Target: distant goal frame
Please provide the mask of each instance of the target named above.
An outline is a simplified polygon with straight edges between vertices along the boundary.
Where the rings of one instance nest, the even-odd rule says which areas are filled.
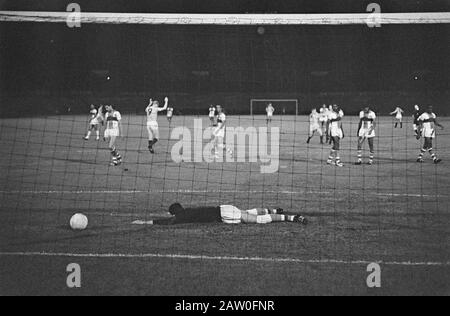
[[[250,116],[254,116],[254,108],[253,106],[254,102],[263,102],[267,103],[274,102],[295,102],[295,116],[298,116],[299,114],[299,99],[256,99],[252,99],[254,98],[250,99]]]

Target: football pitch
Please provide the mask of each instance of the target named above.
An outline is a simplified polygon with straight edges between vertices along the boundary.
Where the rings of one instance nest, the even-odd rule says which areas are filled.
[[[310,145],[305,144],[309,129],[308,116],[276,116],[270,126],[280,128],[279,171],[272,174],[260,173],[261,162],[174,162],[171,155],[172,148],[178,141],[169,137],[175,127],[184,126],[192,130],[195,117],[175,116],[170,126],[165,117],[160,117],[161,141],[155,146],[156,154],[151,156],[147,149],[147,134],[144,115],[122,115],[126,136],[118,141],[117,148],[124,158],[124,165],[109,167],[110,155],[105,142],[82,139],[86,131],[86,117],[73,115],[0,120],[0,210],[2,227],[0,231],[0,295],[91,295],[357,295],[450,295],[450,137],[450,119],[439,120],[447,129],[438,132],[435,149],[443,163],[435,166],[427,155],[423,165],[416,162],[422,142],[415,139],[410,120],[406,120],[402,129],[394,129],[391,117],[382,117],[378,120],[375,165],[355,166],[358,119],[349,116],[344,119],[345,138],[342,142],[341,158],[345,167],[326,166],[330,145],[320,145],[316,136]],[[288,223],[257,225],[194,224],[164,227],[133,225],[134,221],[166,217],[168,206],[177,201],[186,206],[214,206],[232,204],[244,209],[257,207],[280,208],[309,218],[308,226]],[[227,126],[264,127],[266,122],[263,116],[228,116]],[[67,265],[78,263],[82,271],[82,287],[70,290],[66,285]],[[70,217],[79,211],[89,217],[89,229],[79,232],[72,231],[68,225]],[[378,263],[381,268],[381,288],[369,288],[366,283],[370,263]],[[209,125],[208,117],[203,117],[203,128]]]

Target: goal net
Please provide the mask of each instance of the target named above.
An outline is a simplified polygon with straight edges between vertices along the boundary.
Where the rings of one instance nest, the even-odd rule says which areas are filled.
[[[8,254],[33,257],[47,253],[60,265],[58,254],[92,256],[88,258],[133,258],[122,263],[125,271],[142,271],[124,267],[137,258],[150,258],[142,270],[147,273],[136,293],[148,287],[151,294],[170,293],[287,295],[304,291],[303,285],[322,294],[338,294],[347,284],[350,292],[364,281],[352,279],[344,285],[335,279],[336,271],[352,278],[367,271],[360,262],[387,262],[400,269],[426,262],[448,269],[448,252],[450,185],[448,164],[450,160],[448,62],[449,13],[439,12],[372,14],[359,6],[347,14],[167,14],[86,12],[82,12],[0,11],[0,215],[0,260],[6,268],[16,265],[3,260]],[[162,227],[148,226],[149,221],[169,218],[168,209],[175,202],[187,208],[233,205],[242,209],[281,208],[288,214],[307,216],[309,226],[282,224],[224,226],[219,223],[193,223]],[[445,129],[436,128],[434,134],[415,134],[415,105],[420,106],[420,114],[432,110]],[[69,227],[69,220],[74,213],[84,213],[89,219],[88,230],[76,234]],[[269,272],[264,284],[280,284],[280,289],[268,289],[254,282],[252,264],[256,263]],[[216,120],[225,122],[224,146],[215,146]],[[162,109],[166,96],[173,115],[146,107],[156,99]],[[304,265],[318,264],[323,275],[309,276]],[[273,121],[262,118],[268,102],[275,108]],[[239,287],[233,292],[238,278],[256,292]],[[432,144],[424,144],[426,135],[433,135]],[[404,289],[421,288],[418,284],[408,283]],[[225,115],[218,117],[217,106],[221,106]],[[412,275],[395,270],[389,275]],[[100,110],[104,118],[94,124]],[[194,272],[184,274],[180,266]],[[440,280],[423,276],[421,280]]]

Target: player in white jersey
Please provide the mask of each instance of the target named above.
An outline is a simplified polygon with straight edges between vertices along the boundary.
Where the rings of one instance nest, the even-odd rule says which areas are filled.
[[[320,109],[320,115],[319,120],[321,127],[322,130],[322,134],[326,136],[326,141],[328,142],[329,135],[328,132],[328,124],[329,116],[328,109],[324,103],[323,105]]]
[[[216,107],[217,115],[217,125],[213,131],[215,148],[214,147],[215,157],[217,159],[219,159],[221,154],[225,152],[230,155],[234,154],[233,153],[231,149],[226,149],[225,138],[225,137],[226,116],[223,109],[221,105],[217,105]]]
[[[211,124],[211,126],[215,126],[216,125],[215,120],[216,113],[216,109],[212,104],[209,109],[209,117]]]
[[[403,129],[403,115],[404,111],[399,107],[397,107],[394,111],[389,114],[391,115],[395,115],[395,128],[397,128],[399,124],[401,129],[402,127]]]
[[[266,108],[267,120],[267,124],[271,123],[272,121],[273,115],[275,111],[275,109],[272,104],[273,103],[268,103]]]
[[[414,107],[413,122],[413,127],[417,141],[418,140],[421,138],[422,134],[422,132],[418,125],[420,125],[418,120],[422,113],[420,109],[419,105],[415,105]]]
[[[92,106],[91,104],[90,109],[89,126],[87,134],[84,138],[84,140],[88,141],[93,131],[97,132],[96,133],[96,141],[100,140],[100,126],[99,126],[103,121],[103,114],[101,111],[102,107],[100,107],[98,111],[93,104]]]
[[[148,148],[151,154],[155,153],[153,146],[158,142],[159,138],[159,127],[157,119],[158,119],[158,113],[167,110],[169,100],[167,96],[164,101],[165,101],[164,107],[159,107],[159,101],[153,101],[151,98],[145,111],[147,115],[147,119],[148,141]]]
[[[421,163],[424,162],[423,158],[424,154],[428,151],[435,164],[439,164],[442,160],[437,158],[436,154],[433,151],[433,140],[436,136],[435,126],[437,126],[444,130],[444,127],[436,121],[437,116],[433,112],[433,108],[430,106],[426,112],[421,115],[418,119],[419,124],[422,131],[422,134],[425,140],[424,145],[418,158],[417,161]]]
[[[167,119],[169,123],[170,124],[172,120],[174,111],[174,108],[171,106],[167,108]]]
[[[360,120],[358,130],[358,159],[355,165],[360,165],[363,163],[362,148],[366,138],[369,144],[370,153],[368,165],[372,165],[374,161],[374,139],[376,136],[375,130],[376,126],[376,114],[369,108],[371,107],[367,107],[362,111],[360,113]]]
[[[109,105],[105,105],[106,111],[105,118],[106,124],[106,128],[104,134],[104,139],[109,142],[109,148],[111,152],[112,160],[110,165],[115,166],[122,164],[122,158],[115,146],[116,140],[120,136],[124,137],[123,132],[122,124],[121,122],[122,118],[120,112],[116,111],[113,106]]]
[[[330,155],[326,163],[330,165],[334,164],[338,167],[342,167],[344,166],[341,161],[339,151],[340,153],[340,141],[345,137],[343,129],[342,118],[344,117],[344,113],[336,104],[333,108],[333,112],[329,114],[329,129],[331,140],[333,145],[331,150]]]
[[[338,107],[335,103],[334,105],[329,105],[326,113],[327,113],[328,120],[327,123],[327,143],[329,143],[331,145],[333,142],[331,134],[330,124],[331,124],[330,120],[330,116],[334,111],[335,108],[339,108]]]
[[[319,121],[320,119],[320,115],[317,111],[316,109],[313,109],[309,119],[310,123],[310,127],[309,136],[307,142],[308,145],[316,132],[317,132],[320,137],[320,143],[323,144],[323,135],[322,128]]]

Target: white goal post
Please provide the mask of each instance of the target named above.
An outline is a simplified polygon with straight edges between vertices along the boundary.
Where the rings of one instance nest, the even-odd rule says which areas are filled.
[[[255,111],[256,105],[257,103],[261,103],[264,104],[264,108],[265,110],[267,104],[272,103],[275,109],[275,114],[283,114],[283,108],[279,106],[282,103],[292,103],[292,105],[295,105],[295,115],[298,116],[299,112],[299,103],[298,99],[251,99],[250,102],[250,115],[253,116]]]

